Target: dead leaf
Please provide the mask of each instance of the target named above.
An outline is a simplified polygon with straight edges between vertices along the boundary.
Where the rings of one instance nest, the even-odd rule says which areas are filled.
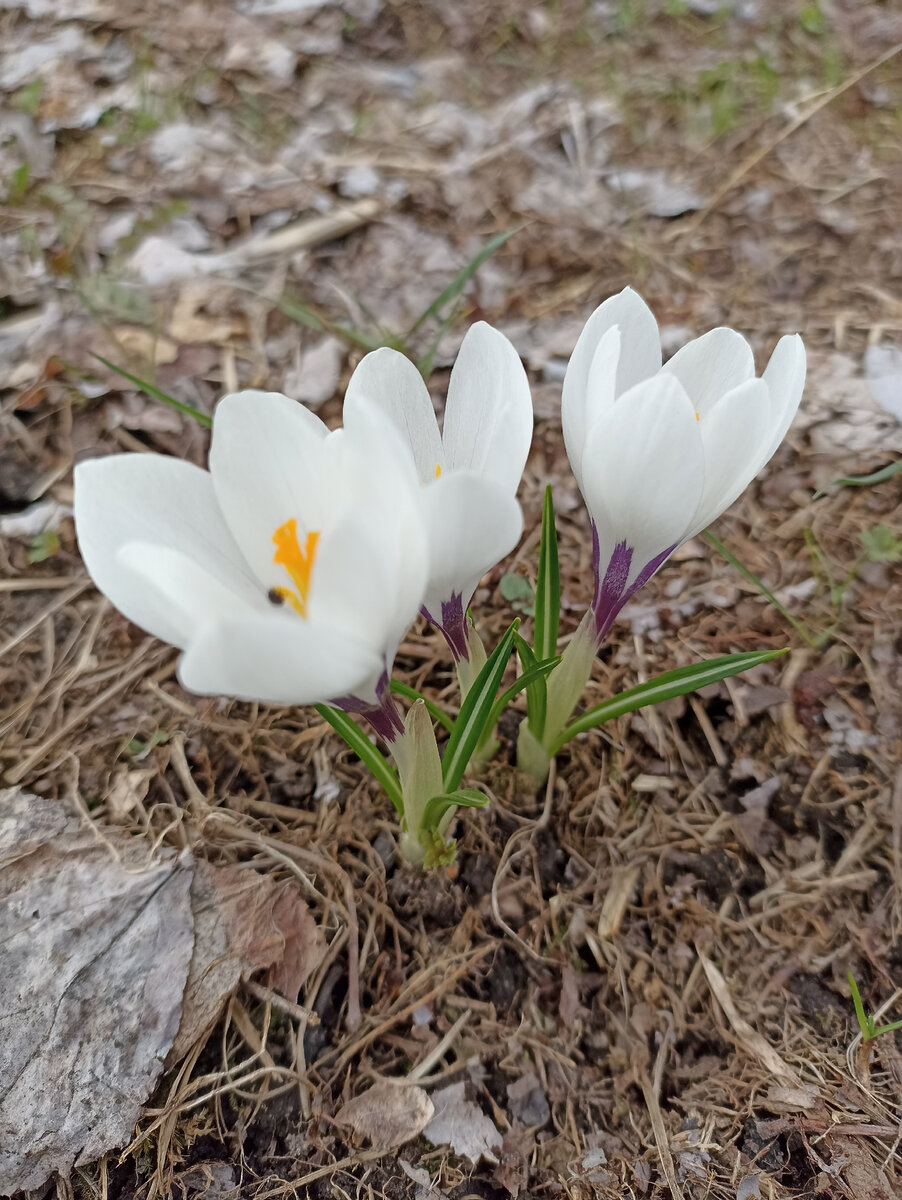
[[[114,331],[115,339],[118,345],[130,358],[159,365],[172,363],[178,355],[178,347],[172,340],[151,330],[135,326],[119,326]]]
[[[217,867],[165,848],[152,853],[146,841],[92,825],[50,800],[12,789],[0,792],[0,943],[5,947],[0,981],[0,1195],[38,1187],[55,1171],[64,1175],[130,1139],[143,1105],[166,1065],[177,1061],[214,1022],[239,981],[259,969],[285,963],[283,983],[294,992],[321,959],[324,947],[305,905],[289,885],[234,867]]]
[[[41,500],[21,512],[0,518],[0,532],[3,536],[24,539],[31,538],[40,533],[49,531],[58,532],[64,519],[72,515],[72,508],[53,500]]]
[[[550,1109],[546,1095],[537,1076],[531,1071],[506,1087],[511,1114],[526,1127],[543,1127],[550,1118]]]
[[[39,1187],[55,1171],[66,1177],[75,1165],[89,1162],[130,1138],[142,1106],[153,1089],[177,1029],[194,938],[190,899],[192,859],[171,854],[149,863],[145,842],[118,837],[112,850],[78,819],[60,820],[57,804],[13,789],[0,793],[0,941],[4,948],[0,998],[0,1195]],[[16,856],[14,849],[21,840],[32,848]]]
[[[296,1000],[300,985],[321,960],[325,949],[304,903],[289,886],[276,884],[270,878],[233,867],[216,867],[202,861],[197,863],[190,892],[195,919],[195,946],[185,990],[181,1024],[166,1060],[167,1067],[177,1063],[217,1020],[224,1003],[243,978],[281,962],[290,936],[293,941],[290,964],[285,968],[289,986],[300,978],[291,1000]],[[302,933],[299,912],[309,920],[311,927]],[[287,928],[287,936],[276,917],[277,904]],[[298,951],[306,951],[310,957],[301,964]]]
[[[285,886],[273,905],[273,919],[284,940],[284,947],[281,959],[276,963],[271,978],[271,985],[289,1000],[296,1003],[302,986],[310,975],[321,963],[325,953],[325,943],[320,929],[305,903],[293,888]]]
[[[779,1113],[784,1112],[797,1112],[814,1108],[820,1103],[820,1094],[818,1088],[811,1084],[802,1084],[797,1087],[784,1087],[775,1085],[770,1088],[764,1102],[764,1106],[770,1111]]]
[[[447,1086],[433,1096],[435,1115],[423,1131],[424,1135],[433,1146],[450,1145],[454,1153],[470,1160],[475,1166],[483,1158],[492,1163],[499,1162],[495,1152],[501,1148],[502,1138],[493,1121],[474,1103],[465,1098],[465,1081]]]
[[[183,284],[173,308],[167,329],[169,335],[178,343],[207,343],[224,344],[247,332],[247,323],[243,318],[213,314],[208,310],[214,305],[221,294],[222,288],[217,282],[195,280]],[[192,255],[196,261],[204,256]]]
[[[368,1139],[376,1148],[394,1149],[418,1136],[434,1117],[434,1106],[427,1093],[421,1088],[411,1085],[407,1086],[381,1081],[343,1106],[334,1118],[337,1124],[350,1128],[357,1137]]]
[[[342,367],[345,357],[345,348],[337,338],[328,335],[322,338],[297,356],[294,367],[285,374],[283,382],[284,393],[302,402],[309,407],[316,407],[333,397],[338,387]]]
[[[892,1188],[885,1172],[865,1146],[852,1137],[838,1137],[833,1140],[837,1161],[842,1163],[840,1169],[852,1196],[864,1198],[868,1200],[893,1200],[893,1196],[898,1197],[898,1190]]]
[[[135,807],[143,801],[148,792],[151,781],[158,773],[156,768],[130,770],[121,765],[116,772],[108,795],[106,799],[107,811],[110,819],[121,823]]]

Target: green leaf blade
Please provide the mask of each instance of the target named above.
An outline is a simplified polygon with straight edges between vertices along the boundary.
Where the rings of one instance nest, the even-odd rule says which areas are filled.
[[[391,680],[390,685],[391,692],[413,701],[422,700],[430,716],[450,732],[453,727],[453,719],[449,716],[432,701],[411,687],[397,680]]]
[[[771,651],[747,652],[722,656],[667,672],[623,692],[590,710],[564,729],[549,750],[553,756],[572,738],[611,720],[652,704],[656,704],[685,694],[770,661],[787,653],[786,649]]]
[[[449,809],[457,807],[484,808],[489,805],[489,797],[476,789],[466,788],[449,793],[445,793],[431,798],[424,810],[421,828],[429,833],[435,832],[444,816]]]
[[[536,594],[534,633],[534,651],[537,660],[547,660],[554,657],[556,653],[559,630],[561,595],[558,548],[552,492],[550,485],[546,487],[543,505],[542,524]]]
[[[742,563],[717,536],[707,529],[702,535],[709,544],[750,582],[777,610],[811,649],[820,648],[821,640],[812,636],[804,624],[791,613],[757,575]]]
[[[457,789],[472,755],[478,744],[491,716],[499,686],[511,651],[518,624],[515,620],[510,626],[481,669],[467,694],[452,730],[442,760],[443,779],[446,792],[451,793]]]
[[[530,730],[537,738],[541,738],[543,732],[547,707],[547,686],[545,674],[540,674],[526,687],[527,705],[527,719]],[[532,649],[521,635],[516,634],[514,642],[524,674],[537,667],[538,661]]]
[[[852,486],[857,487],[875,485],[886,481],[893,477],[902,470],[902,460],[898,460],[868,475],[841,477],[831,481],[827,486],[815,492],[814,499],[818,499],[828,494],[827,488],[835,486],[847,487]]]
[[[497,698],[488,723],[488,728],[494,728],[507,705],[521,692],[526,690],[538,680],[544,681],[551,672],[560,663],[560,656],[538,662],[525,671]]]
[[[342,710],[323,704],[312,705],[317,712],[339,735],[361,760],[388,795],[399,815],[403,816],[403,799],[397,774],[377,748],[372,744],[357,724]]]
[[[467,284],[482,264],[516,233],[523,226],[518,226],[496,235],[483,244],[480,249],[424,310],[407,332],[405,340],[418,331],[427,320],[438,315],[441,311],[460,296]]]
[[[186,415],[190,416],[206,428],[212,428],[212,418],[189,405],[185,404],[164,392],[152,384],[130,373],[98,354],[91,352],[92,356],[102,363],[109,369],[136,386],[146,395],[161,402]]]

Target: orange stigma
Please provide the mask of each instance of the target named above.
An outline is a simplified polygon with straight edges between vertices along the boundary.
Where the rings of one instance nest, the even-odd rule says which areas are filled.
[[[286,587],[273,588],[272,592],[289,605],[305,620],[308,615],[308,602],[320,531],[308,531],[303,550],[298,540],[296,519],[292,518],[274,531],[272,540],[276,548],[273,561],[286,569],[296,590]]]

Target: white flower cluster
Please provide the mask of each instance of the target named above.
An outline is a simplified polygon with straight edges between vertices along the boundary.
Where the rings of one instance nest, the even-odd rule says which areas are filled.
[[[330,432],[316,415],[281,394],[251,391],[225,396],[215,411],[208,472],[177,459],[148,454],[120,455],[81,463],[75,471],[75,516],[81,552],[96,585],[137,625],[183,650],[178,677],[189,691],[290,704],[326,703],[364,715],[391,744],[405,727],[387,692],[392,663],[402,635],[419,611],[442,630],[464,682],[486,659],[465,615],[479,579],[517,544],[523,526],[516,493],[532,439],[533,412],[528,379],[516,351],[505,337],[481,321],[468,331],[452,372],[441,433],[426,386],[413,363],[396,351],[381,348],[362,359],[346,390],[343,428]],[[663,366],[657,323],[637,293],[627,288],[594,311],[576,344],[563,384],[562,421],[567,452],[592,520],[596,593],[580,635],[589,661],[622,607],[680,544],[701,530],[730,505],[773,455],[798,408],[805,377],[805,351],[798,335],[782,337],[760,379],[747,341],[732,329],[718,328],[687,344]],[[564,720],[589,672],[562,666],[558,687],[552,674],[548,697]]]

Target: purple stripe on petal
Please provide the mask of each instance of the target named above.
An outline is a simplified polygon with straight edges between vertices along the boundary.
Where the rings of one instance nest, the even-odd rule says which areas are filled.
[[[597,529],[593,522],[593,555],[595,571],[595,595],[592,606],[595,622],[597,643],[600,645],[622,608],[643,585],[649,580],[672,553],[676,546],[669,546],[644,566],[631,584],[627,587],[634,550],[623,541],[617,543],[605,569],[604,577],[601,576],[600,549]]]
[[[606,634],[623,604],[634,550],[623,541],[617,543],[606,567],[604,577],[601,577],[600,549],[597,530],[593,522],[593,556],[595,567],[595,595],[592,606],[595,619],[597,636],[599,644]]]
[[[399,710],[391,695],[387,671],[383,673],[375,686],[378,701],[376,705],[352,695],[340,697],[332,700],[332,705],[346,712],[363,716],[377,735],[389,744],[394,743],[404,731],[403,719]]]
[[[460,593],[453,593],[450,600],[442,601],[440,619],[436,618],[424,606],[421,611],[428,621],[441,631],[449,646],[455,661],[469,660],[469,655],[466,620],[466,616]]]

